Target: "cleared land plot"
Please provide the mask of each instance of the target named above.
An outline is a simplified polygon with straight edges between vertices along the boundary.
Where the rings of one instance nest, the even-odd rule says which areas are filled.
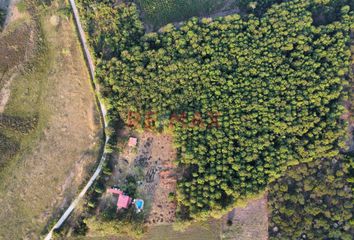
[[[157,226],[150,228],[146,234],[143,239],[146,240],[217,240],[221,239],[220,232],[221,234],[221,225],[219,220],[213,220],[206,223],[202,223],[194,224],[188,228],[183,232],[175,231],[172,225],[165,225]]]
[[[223,218],[223,230],[222,239],[229,240],[268,240],[268,219],[267,198],[266,194],[263,198],[255,200],[251,200],[246,207],[242,208],[236,208]]]
[[[168,23],[182,21],[194,16],[206,16],[220,12],[228,11],[235,6],[236,0],[182,0],[178,1],[174,0],[135,0],[142,12],[142,16],[144,20],[147,25],[152,25],[147,27],[156,29]]]
[[[147,221],[148,224],[155,224],[170,223],[174,221],[175,217],[176,203],[171,201],[168,196],[171,193],[175,194],[176,188],[176,177],[177,179],[176,167],[173,163],[176,157],[176,151],[172,145],[172,137],[164,134],[159,135],[155,135],[151,133],[145,133],[140,136],[141,148],[150,148],[150,151],[141,151],[148,154],[142,154],[135,159],[135,166],[144,166],[144,180],[139,189],[138,189],[150,202],[151,207]]]
[[[110,183],[112,185],[124,186],[124,180],[127,175],[131,175],[139,181],[137,192],[137,197],[143,198],[145,202],[145,207],[144,212],[148,214],[145,222],[150,225],[153,224],[172,223],[175,219],[176,202],[171,201],[168,197],[170,193],[175,193],[176,189],[176,177],[177,179],[176,167],[173,163],[176,157],[176,151],[173,147],[172,142],[172,136],[165,134],[154,134],[150,132],[134,135],[138,137],[138,144],[136,148],[126,146],[120,156]],[[104,202],[113,200],[112,204],[115,199],[109,194],[105,194],[103,198]],[[126,132],[120,138],[128,138],[130,134]]]
[[[36,128],[29,134],[23,135],[11,130],[4,131],[7,137],[13,138],[19,142],[20,148],[16,158],[11,159],[10,163],[0,172],[0,203],[2,207],[0,211],[0,229],[0,239],[38,239],[41,232],[54,213],[69,204],[71,200],[75,195],[84,178],[88,177],[87,171],[96,161],[100,144],[99,119],[85,64],[75,31],[73,22],[64,17],[55,17],[59,21],[51,21],[53,15],[43,16],[40,24],[46,49],[35,57],[33,61],[13,80],[10,98],[4,113],[9,116],[28,117],[36,114],[39,120]],[[51,9],[52,14],[56,14],[57,9]]]

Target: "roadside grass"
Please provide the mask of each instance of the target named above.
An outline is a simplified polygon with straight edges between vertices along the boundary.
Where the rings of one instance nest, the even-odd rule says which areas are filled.
[[[175,22],[182,21],[194,16],[205,16],[210,14],[221,9],[226,5],[231,5],[238,0],[172,0],[135,0],[142,12],[142,16],[145,22],[152,25],[155,30],[164,25],[171,22]]]

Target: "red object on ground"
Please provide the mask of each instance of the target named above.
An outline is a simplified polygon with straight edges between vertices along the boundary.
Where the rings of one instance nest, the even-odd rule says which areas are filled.
[[[108,193],[109,192],[113,194],[123,195],[123,192],[121,190],[117,189],[116,189],[110,188],[112,189],[108,189]]]
[[[133,147],[137,145],[137,138],[131,137],[130,137],[128,142],[128,146],[131,147]]]
[[[122,194],[120,195],[119,195],[117,203],[117,207],[118,209],[127,208],[129,207],[132,201],[132,200],[133,199],[128,196]]]

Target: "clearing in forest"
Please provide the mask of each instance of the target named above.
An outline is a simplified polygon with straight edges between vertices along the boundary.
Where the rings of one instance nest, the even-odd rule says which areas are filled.
[[[134,177],[137,181],[136,197],[142,198],[145,202],[145,207],[144,211],[147,215],[145,222],[150,225],[155,224],[170,223],[175,220],[176,203],[168,195],[175,195],[177,175],[176,168],[173,162],[176,158],[176,151],[172,144],[172,136],[165,134],[156,134],[149,132],[133,135],[138,138],[138,143],[136,147],[125,146],[124,150],[118,157],[117,162],[110,184],[125,187],[126,183],[125,178],[130,175]],[[129,135],[119,137],[127,139]],[[112,198],[109,194],[108,199]]]
[[[178,1],[172,0],[163,1],[159,0],[138,0],[136,1],[142,12],[142,17],[146,25],[147,29],[157,29],[162,26],[168,23],[175,22],[183,21],[191,17],[197,16],[201,17],[203,16],[214,15],[212,16],[225,15],[222,13],[232,13],[236,8],[235,6],[238,0],[182,0]]]
[[[222,218],[222,239],[229,240],[268,240],[268,218],[267,197],[266,193],[262,198],[249,201],[245,207],[239,207],[234,209]]]

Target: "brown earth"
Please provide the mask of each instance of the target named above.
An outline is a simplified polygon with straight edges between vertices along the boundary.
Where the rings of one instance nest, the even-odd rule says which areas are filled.
[[[169,194],[171,193],[175,194],[176,190],[176,183],[177,179],[176,166],[172,163],[176,158],[176,149],[174,149],[172,144],[173,140],[172,136],[165,134],[156,135],[148,132],[146,132],[139,137],[143,148],[150,148],[149,154],[145,155],[141,155],[135,160],[135,164],[145,164],[141,162],[146,159],[146,165],[144,172],[145,177],[139,191],[147,198],[150,203],[150,211],[147,220],[146,219],[147,224],[158,224],[175,222],[176,202],[169,200]]]
[[[206,222],[200,223],[195,223],[190,226],[183,231],[175,231],[171,224],[151,226],[148,230],[146,234],[144,235],[143,240],[222,240],[220,233],[221,233],[221,225],[219,220],[214,220],[214,219]],[[252,240],[257,240],[256,238]]]
[[[268,240],[268,218],[267,197],[266,193],[261,199],[251,200],[248,203],[246,207],[241,208],[241,207],[233,209],[230,213],[223,218],[222,229],[222,239],[229,240]],[[228,224],[228,222],[233,224]]]
[[[175,220],[176,203],[171,201],[168,197],[170,193],[175,193],[176,189],[176,166],[172,163],[176,158],[176,151],[173,147],[172,142],[172,136],[165,134],[157,134],[150,132],[144,132],[140,134],[136,133],[132,134],[138,138],[138,143],[136,147],[128,147],[125,140],[123,147],[123,152],[119,155],[117,163],[111,179],[109,183],[112,185],[124,186],[124,180],[127,175],[133,175],[138,181],[138,196],[142,198],[145,202],[144,207],[144,212],[148,214],[146,221],[148,225],[154,224],[171,223]],[[101,206],[105,205],[104,203],[113,201],[113,197],[109,194],[104,194]],[[127,139],[131,136],[129,131],[121,131],[119,139]]]
[[[13,80],[11,97],[4,111],[12,114],[38,107],[41,112],[40,119],[46,119],[40,132],[39,137],[31,140],[31,144],[24,145],[28,148],[22,150],[22,155],[17,159],[13,160],[11,164],[1,176],[0,192],[1,196],[0,201],[1,206],[0,215],[0,239],[39,239],[40,233],[59,206],[66,207],[77,192],[79,187],[88,176],[87,169],[91,169],[96,160],[100,144],[99,117],[89,79],[88,73],[72,21],[62,17],[57,25],[53,25],[50,20],[51,16],[46,16],[41,23],[47,45],[46,53],[49,56],[43,64],[47,68],[39,80],[31,76],[37,72],[18,76]],[[17,54],[22,45],[18,43],[23,38],[13,38],[13,45],[8,45],[5,51],[15,53],[9,54],[10,58],[2,59],[8,65],[15,64],[25,56]],[[32,93],[32,86],[24,86],[24,82],[28,81],[33,78],[34,84],[38,81],[42,81],[43,89],[36,99],[35,105],[28,103],[28,94]],[[30,33],[26,32],[27,36],[25,40],[30,39]]]

